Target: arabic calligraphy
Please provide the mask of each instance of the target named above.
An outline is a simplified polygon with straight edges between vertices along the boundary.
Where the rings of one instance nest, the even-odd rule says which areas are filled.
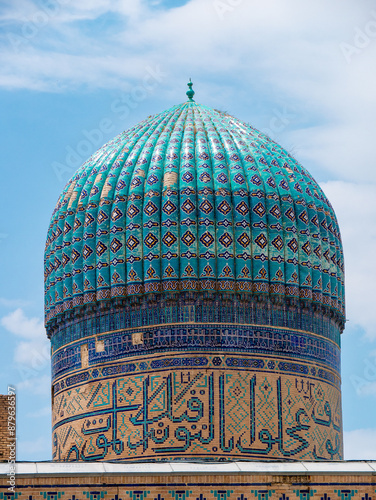
[[[202,456],[220,455],[224,457],[229,454],[246,457],[270,457],[297,458],[302,454],[313,459],[335,459],[341,457],[341,424],[339,420],[338,401],[334,399],[334,392],[322,383],[299,378],[251,372],[230,372],[203,370],[183,370],[167,371],[161,373],[115,378],[110,381],[93,384],[91,389],[82,394],[76,389],[75,401],[62,403],[64,395],[59,403],[61,417],[54,426],[54,458],[61,460],[81,460],[85,461],[177,456],[185,453]],[[78,402],[83,411],[73,411],[72,408],[78,408]]]

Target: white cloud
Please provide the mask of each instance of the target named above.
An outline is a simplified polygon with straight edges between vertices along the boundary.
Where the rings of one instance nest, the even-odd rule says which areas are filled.
[[[376,428],[371,428],[369,429],[358,429],[344,432],[344,454],[345,460],[376,460]]]
[[[49,366],[50,360],[50,348],[48,339],[43,337],[29,342],[19,342],[16,347],[14,354],[14,361],[19,365],[30,368],[36,371],[40,371]]]
[[[348,374],[348,379],[352,386],[358,396],[367,398],[367,396],[372,396],[372,397],[376,395],[376,351],[369,351],[369,343],[368,345],[368,352],[366,356],[364,356],[362,360],[359,357],[358,362],[358,367],[356,372],[354,371]],[[372,401],[369,398],[368,401]]]
[[[140,61],[142,67],[153,62],[167,66],[171,76],[183,70],[211,70],[223,75],[230,68],[237,72],[229,78],[247,77],[244,83],[264,84],[266,80],[275,87],[293,89],[295,95],[305,97],[309,93],[311,100],[321,102],[323,97],[321,90],[330,77],[333,85],[341,84],[338,90],[344,89],[343,72],[338,73],[339,68],[347,69],[347,63],[340,50],[341,41],[351,38],[355,20],[362,18],[363,11],[370,12],[369,2],[362,1],[355,5],[350,1],[333,1],[330,6],[322,0],[308,6],[296,0],[290,0],[283,3],[273,0],[257,4],[245,1],[236,7],[232,7],[224,17],[219,16],[212,0],[192,0],[182,7],[172,9],[148,8],[146,2],[136,1],[130,2],[98,0],[81,2],[68,2],[44,24],[32,20],[32,13],[42,10],[30,2],[18,9],[12,5],[8,6],[9,17],[14,23],[6,25],[4,41],[9,45],[1,54],[8,77],[15,75],[25,76],[25,86],[30,85],[31,79],[52,81],[63,78],[72,85],[91,83],[97,75],[96,85],[118,87],[119,79],[108,79],[108,68],[101,59],[108,59],[114,75],[129,79]],[[110,31],[101,30],[102,37],[98,38],[98,28],[94,23],[91,28],[78,22],[92,19],[100,24],[104,15],[116,16],[117,22]],[[23,38],[13,45],[10,35]],[[35,29],[28,34],[26,28],[28,22]],[[194,37],[191,30],[192,25],[196,26]],[[65,59],[69,64],[60,64]],[[298,36],[301,43],[295,43]]]
[[[289,140],[294,144],[299,145],[299,161],[304,165],[308,162],[320,168],[322,174],[327,178],[336,178],[355,183],[361,183],[376,182],[376,169],[371,168],[371,161],[373,138],[373,119],[365,114],[361,117],[344,118],[338,117],[336,123],[321,124],[293,131],[289,135]]]
[[[376,55],[376,38],[367,35],[368,24],[376,19],[376,11],[373,0],[334,0],[330,3],[320,0],[306,4],[298,0],[254,2],[242,1],[236,7],[225,1],[229,8],[221,17],[213,0],[191,0],[181,7],[167,9],[139,0],[131,2],[103,0],[67,1],[42,25],[34,21],[34,33],[26,36],[27,22],[42,8],[35,2],[25,0],[6,4],[0,17],[3,22],[3,43],[0,49],[0,86],[11,89],[29,89],[50,92],[66,92],[85,84],[90,88],[107,88],[130,91],[143,77],[147,66],[160,66],[166,75],[163,83],[166,95],[173,94],[189,76],[193,77],[201,102],[211,103],[226,102],[227,109],[243,98],[245,110],[252,100],[249,96],[268,94],[268,100],[277,98],[299,110],[286,136],[300,161],[313,165],[327,176],[354,182],[376,182],[376,171],[373,167],[373,137],[376,96],[374,89],[374,62]],[[344,42],[357,48],[352,57],[346,58],[343,52]],[[369,40],[360,45],[359,31]],[[252,120],[249,112],[241,118]],[[196,31],[192,37],[192,24]]]
[[[372,265],[376,254],[376,228],[375,224],[376,216],[376,184],[358,184],[340,181],[333,181],[320,184],[334,207],[339,223],[343,242],[345,263],[346,299],[346,315],[349,321],[362,327],[370,339],[376,339],[376,327],[374,309],[374,300],[375,296],[374,285],[376,278],[376,266]]]
[[[46,336],[45,329],[41,320],[35,317],[31,318],[27,317],[22,309],[19,308],[1,318],[0,324],[17,338],[13,359],[19,371],[22,378],[35,378],[42,371],[49,367],[50,363],[50,350],[49,341]]]
[[[34,24],[36,26],[45,27],[48,21],[64,23],[80,20],[90,20],[98,17],[110,10],[118,10],[122,2],[114,0],[82,0],[78,3],[73,0],[51,0],[48,2],[38,2],[31,0],[17,0],[17,2],[3,0],[2,11],[0,14],[0,21],[10,23]],[[137,10],[140,4],[139,0],[135,0],[128,6],[124,7],[123,12],[129,15]]]
[[[1,318],[0,322],[8,331],[19,337],[30,339],[38,338],[43,335],[45,335],[45,330],[42,321],[38,318],[29,318],[26,316],[21,308],[16,309],[16,310]]]

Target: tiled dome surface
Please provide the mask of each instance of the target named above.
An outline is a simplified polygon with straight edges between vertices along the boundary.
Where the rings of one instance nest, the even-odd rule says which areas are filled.
[[[339,230],[333,209],[317,183],[297,161],[276,143],[249,125],[229,115],[192,102],[186,102],[145,120],[100,148],[77,172],[65,187],[54,210],[47,238],[45,257],[45,305],[47,326],[56,316],[85,304],[90,305],[113,298],[186,291],[252,294],[266,294],[278,301],[304,301],[323,305],[344,320],[344,285],[342,248]]]

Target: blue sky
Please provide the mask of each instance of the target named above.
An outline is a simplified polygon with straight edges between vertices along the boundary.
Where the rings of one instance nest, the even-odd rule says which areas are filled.
[[[228,112],[264,131],[294,155],[311,173],[324,189],[337,213],[344,243],[346,271],[347,326],[342,338],[342,362],[345,457],[349,459],[376,458],[376,321],[374,312],[376,271],[376,174],[374,148],[376,104],[375,84],[376,68],[376,5],[374,0],[341,0],[306,2],[295,0],[256,2],[252,0],[111,0],[3,0],[0,5],[0,89],[1,167],[2,181],[0,231],[0,393],[6,393],[8,385],[16,385],[18,400],[18,460],[47,460],[51,458],[50,427],[50,382],[49,347],[43,329],[43,251],[49,219],[60,192],[77,167],[106,141],[150,115],[185,101],[186,83],[190,76],[194,83],[196,101]]]

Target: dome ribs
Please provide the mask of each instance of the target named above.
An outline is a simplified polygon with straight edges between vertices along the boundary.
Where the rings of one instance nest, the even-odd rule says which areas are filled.
[[[204,126],[208,138],[209,154],[211,159],[213,182],[214,186],[215,232],[216,257],[217,269],[216,274],[218,290],[225,290],[231,292],[236,291],[235,280],[236,276],[235,259],[234,225],[233,216],[233,208],[230,170],[231,166],[228,161],[226,151],[224,144],[225,138],[220,136],[217,130],[215,117],[207,110],[202,111]]]
[[[143,152],[152,135],[159,126],[159,121],[157,117],[152,117],[146,121],[145,125],[137,135],[128,145],[129,152],[122,162],[122,167],[115,182],[115,198],[112,203],[111,209],[110,236],[109,242],[110,256],[111,297],[125,297],[127,293],[134,294],[141,282],[136,279],[129,279],[127,273],[131,272],[134,278],[142,279],[138,274],[142,268],[142,250],[140,213],[142,208],[138,206],[143,197],[145,177],[145,166]],[[136,271],[132,268],[135,263]],[[163,113],[162,119],[167,114]]]
[[[142,207],[143,241],[143,267],[144,287],[145,293],[153,293],[161,291],[161,278],[162,274],[161,267],[162,258],[161,251],[161,234],[162,214],[163,206],[160,194],[162,190],[164,174],[164,166],[168,141],[170,135],[182,110],[175,110],[168,114],[160,124],[159,133],[156,132],[151,139],[154,146],[148,166],[148,171],[146,181],[144,185],[144,199]]]
[[[236,282],[235,283],[235,290],[241,292],[252,292],[252,241],[250,217],[249,202],[249,191],[247,179],[242,160],[242,155],[232,134],[230,128],[231,117],[227,115],[223,115],[216,113],[213,121],[223,145],[223,149],[225,153],[225,161],[228,166],[228,173],[231,197],[232,232],[234,253],[233,258]]]
[[[164,123],[164,117],[159,117],[153,121],[152,125],[139,142],[138,145],[138,154],[132,158],[132,164],[124,171],[128,176],[128,181],[127,194],[128,198],[126,207],[125,242],[124,248],[120,251],[120,255],[125,253],[125,269],[126,295],[136,295],[144,292],[144,265],[143,216],[142,205],[144,197],[146,179],[148,178],[148,172],[150,164],[150,159],[154,146],[155,138],[159,136],[163,129]]]
[[[109,299],[111,296],[110,290],[111,280],[111,213],[113,200],[115,196],[115,187],[122,168],[123,163],[128,154],[129,149],[126,145],[115,150],[110,162],[107,162],[103,174],[103,178],[99,188],[97,204],[98,203],[96,225],[96,242],[95,246],[96,258],[96,300]]]
[[[64,304],[64,309],[68,309],[71,304],[75,307],[83,304],[83,280],[84,266],[82,254],[84,246],[82,245],[84,232],[84,226],[86,215],[85,211],[92,186],[93,179],[97,174],[96,162],[102,163],[106,160],[108,153],[105,145],[98,154],[93,155],[85,165],[85,169],[80,174],[69,201],[69,225],[74,229],[66,235],[69,250],[70,248],[69,275],[66,284],[66,289],[67,300]]]
[[[170,136],[167,140],[166,154],[163,166],[163,178],[162,191],[160,192],[162,208],[161,217],[161,279],[162,291],[173,293],[179,291],[180,263],[180,231],[179,186],[180,152],[183,138],[184,126],[188,110],[187,107],[182,107],[177,120],[175,123]]]
[[[47,326],[57,316],[88,304],[150,294],[161,293],[176,299],[176,292],[240,294],[245,292],[248,297],[261,296],[295,305],[300,301],[333,311],[343,327],[344,315],[344,281],[342,245],[337,221],[332,207],[313,178],[294,158],[268,137],[247,124],[229,115],[189,101],[149,118],[110,141],[90,157],[67,184],[54,210],[47,238],[45,254],[45,305]]]
[[[197,247],[198,257],[198,268],[200,288],[203,291],[215,291],[217,286],[216,231],[216,219],[214,187],[213,170],[208,139],[203,119],[198,109],[194,107],[194,119],[196,135],[195,138],[195,162],[197,173],[197,218],[198,226],[197,231],[198,243]]]
[[[182,145],[180,153],[180,162],[178,178],[179,190],[179,206],[180,232],[179,236],[180,248],[180,281],[182,290],[199,290],[198,245],[198,231],[197,224],[198,218],[197,171],[195,161],[195,121],[192,107],[188,107],[182,139]],[[183,206],[190,207],[188,214],[183,208]]]
[[[100,172],[102,176],[97,186],[98,189],[95,194],[95,200],[91,200],[96,204],[96,241],[95,245],[96,273],[96,300],[98,301],[111,299],[111,242],[112,244],[111,221],[112,208],[116,194],[116,189],[124,164],[128,158],[130,151],[135,143],[127,133],[125,144],[121,139],[123,134],[117,137],[114,147],[113,154],[107,158],[107,160]],[[149,132],[149,127],[139,127],[134,134],[134,139]]]

